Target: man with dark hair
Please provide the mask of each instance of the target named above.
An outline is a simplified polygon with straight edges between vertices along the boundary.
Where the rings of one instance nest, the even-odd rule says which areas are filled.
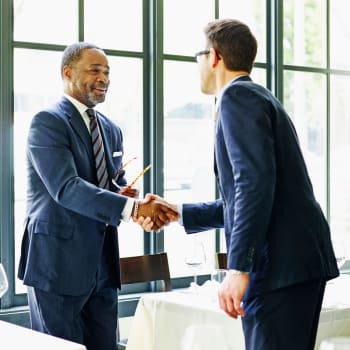
[[[117,227],[121,220],[128,221],[132,216],[134,221],[141,215],[153,216],[159,227],[166,224],[176,212],[162,203],[146,203],[133,198],[137,196],[137,191],[127,186],[122,163],[123,152],[122,135],[121,129],[93,107],[104,101],[109,85],[109,65],[105,53],[95,45],[80,42],[67,47],[63,54],[61,69],[64,86],[64,96],[56,105],[35,115],[30,126],[27,148],[28,170],[28,207],[18,275],[28,287],[28,297],[32,329],[86,345],[88,350],[116,350],[118,288],[120,284],[119,257]]]
[[[205,49],[196,54],[200,75],[201,91],[217,96],[217,114],[215,124],[215,153],[214,166],[222,199],[206,203],[183,204],[181,219],[187,233],[194,233],[224,226],[228,257],[227,266],[229,270],[219,292],[220,307],[230,316],[236,318],[241,316],[247,350],[313,350],[326,281],[339,275],[330,237],[329,226],[315,197],[293,124],[280,102],[266,89],[252,81],[250,76],[257,50],[256,40],[247,26],[236,20],[227,19],[210,22],[205,29]],[[152,229],[152,220],[140,218],[139,222],[148,230]],[[159,198],[148,195],[148,199]]]

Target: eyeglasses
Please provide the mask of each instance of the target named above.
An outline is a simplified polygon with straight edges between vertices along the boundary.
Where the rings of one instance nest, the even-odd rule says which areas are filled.
[[[196,53],[195,54],[194,56],[197,60],[198,56],[205,55],[209,54],[210,52],[210,50],[208,49],[200,51]]]

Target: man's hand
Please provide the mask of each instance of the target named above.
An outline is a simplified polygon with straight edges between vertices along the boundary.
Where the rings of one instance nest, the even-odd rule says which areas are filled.
[[[130,186],[125,186],[120,189],[118,193],[119,194],[132,198],[139,198],[139,190],[135,188],[131,188]]]
[[[154,224],[151,218],[149,217],[145,218],[141,216],[141,217],[138,218],[137,223],[147,232],[151,232],[154,225]]]
[[[173,207],[165,202],[160,200],[151,198],[146,196],[146,197],[143,201],[139,201],[138,204],[137,213],[135,213],[136,205],[134,205],[132,216],[134,221],[137,222],[139,218],[149,218],[152,223],[152,226],[150,225],[152,231],[156,231],[160,230],[163,226],[168,224],[171,219],[174,220],[179,217],[175,206]]]
[[[219,300],[220,308],[224,310],[230,317],[237,318],[238,316],[245,317],[245,312],[241,305],[243,297],[245,293],[249,283],[249,274],[238,274],[236,275],[228,273],[219,291]]]
[[[175,216],[172,212],[166,212],[167,218],[167,224],[170,222],[178,221],[179,217],[177,211],[177,207],[175,204],[171,204],[164,200],[163,198],[153,194],[147,194],[145,197],[145,202],[150,202],[155,200],[158,202],[160,202],[169,207],[172,208],[173,212],[177,213]],[[140,215],[139,215],[137,220],[138,224],[142,226],[145,231],[149,232],[154,231],[158,231],[154,228],[156,227],[155,223],[152,218],[153,217],[148,216],[148,217]],[[161,228],[160,226],[158,230]]]

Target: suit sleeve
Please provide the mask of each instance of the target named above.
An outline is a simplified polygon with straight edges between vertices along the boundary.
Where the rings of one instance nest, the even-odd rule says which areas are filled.
[[[28,159],[32,164],[43,185],[52,198],[60,205],[75,212],[93,219],[114,225],[117,225],[121,217],[121,213],[125,205],[127,198],[112,192],[101,189],[78,175],[74,157],[71,149],[69,136],[64,122],[59,118],[48,112],[41,112],[34,117],[29,131],[28,140]]]
[[[223,204],[221,200],[216,200],[216,201],[204,203],[183,204],[183,222],[186,233],[195,233],[218,228],[222,228],[224,224],[223,211]]]
[[[228,267],[244,271],[253,271],[257,252],[261,250],[266,238],[273,203],[276,177],[276,168],[273,132],[270,119],[271,115],[270,105],[259,95],[249,88],[236,84],[224,93],[221,103],[221,124],[224,141],[229,160],[228,168],[231,168],[234,180],[234,198],[227,202],[227,215],[234,219],[230,236],[230,244],[228,248]]]

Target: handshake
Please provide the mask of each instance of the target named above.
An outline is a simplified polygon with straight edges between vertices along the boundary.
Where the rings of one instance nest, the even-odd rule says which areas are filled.
[[[171,222],[179,220],[179,216],[176,205],[171,204],[167,202],[162,198],[156,195],[151,194],[147,194],[144,199],[145,200],[140,201],[136,200],[133,208],[132,215],[132,219],[143,227],[143,229],[149,232],[152,231],[159,231],[163,226],[167,225]]]
[[[162,198],[156,195],[152,194],[147,194],[143,200],[137,199],[138,195],[137,190],[129,187],[125,187],[118,193],[130,197],[135,198],[135,201],[131,216],[134,222],[136,222],[142,226],[144,230],[149,231],[158,231],[164,226],[174,221],[178,221],[179,215],[176,205],[168,203]]]

